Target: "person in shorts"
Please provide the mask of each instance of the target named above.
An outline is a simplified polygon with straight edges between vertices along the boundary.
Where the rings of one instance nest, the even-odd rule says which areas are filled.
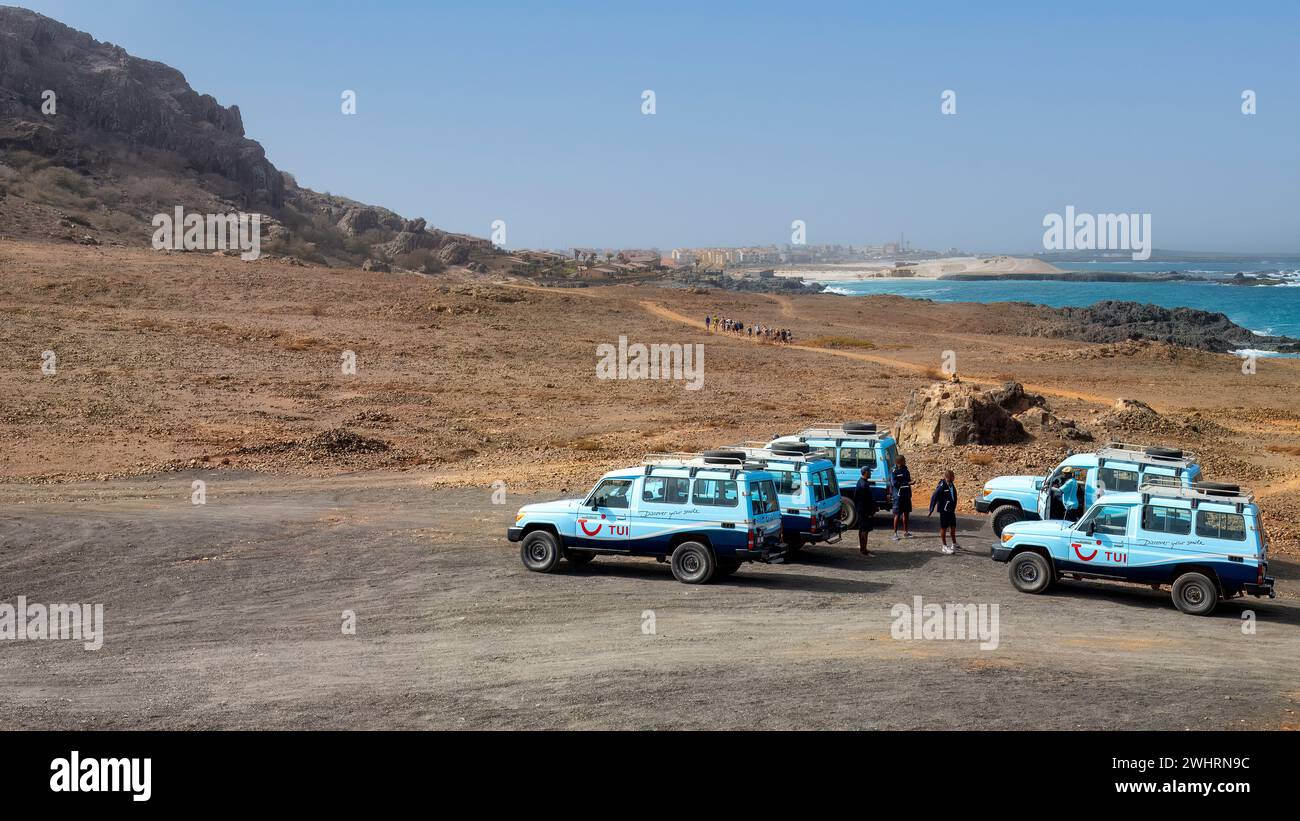
[[[956,517],[957,493],[955,486],[955,476],[953,470],[947,470],[932,495],[928,515],[932,515],[937,508],[940,514],[941,552],[947,555],[955,553],[960,547],[957,541],[956,532]],[[948,543],[948,536],[951,531],[952,547]]]
[[[869,557],[873,555],[868,549],[868,538],[873,526],[874,516],[878,509],[871,486],[870,477],[870,467],[864,467],[854,489],[853,500],[857,514],[857,523],[860,551],[861,555]]]
[[[912,509],[912,480],[903,455],[897,457],[897,462],[891,477],[891,491],[893,522],[893,533],[891,537],[892,541],[899,541],[898,527],[901,519],[903,527],[903,533],[901,538],[914,538],[910,531],[910,513]]]

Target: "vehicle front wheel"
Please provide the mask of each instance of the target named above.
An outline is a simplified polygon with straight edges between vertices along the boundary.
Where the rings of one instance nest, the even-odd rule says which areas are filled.
[[[525,536],[521,544],[521,558],[525,566],[530,570],[544,573],[552,571],[560,561],[561,553],[557,538],[549,532],[540,530],[532,532]]]
[[[858,515],[854,502],[847,498],[841,498],[839,517],[842,529],[847,530],[852,529],[856,527]]]
[[[716,561],[711,550],[706,546],[698,542],[688,541],[681,544],[674,550],[670,562],[673,575],[680,582],[687,584],[701,584],[710,580],[716,571]]]
[[[596,556],[595,552],[576,550],[566,550],[564,556],[573,566],[578,567],[584,566],[593,561]]]
[[[1011,582],[1016,589],[1023,593],[1038,594],[1046,591],[1051,585],[1053,580],[1051,564],[1041,555],[1033,552],[1025,552],[1017,555],[1011,560],[1009,568],[1009,575]]]
[[[1000,537],[1004,529],[1009,525],[1022,520],[1022,511],[1017,508],[1009,506],[1004,506],[997,509],[994,514],[992,522],[995,535]]]
[[[1218,590],[1213,581],[1203,573],[1195,572],[1187,572],[1177,578],[1172,587],[1172,599],[1176,607],[1184,613],[1204,616],[1213,612],[1218,602]]]

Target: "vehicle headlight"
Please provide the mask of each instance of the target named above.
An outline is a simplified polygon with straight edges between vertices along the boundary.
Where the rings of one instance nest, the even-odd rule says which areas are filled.
[[[1008,542],[1009,540],[1013,538],[1013,534],[1009,533],[1005,531],[1001,534],[1001,542],[1004,543]]]
[[[516,524],[520,521],[525,517],[525,513],[521,510],[521,511],[517,512],[515,520]]]

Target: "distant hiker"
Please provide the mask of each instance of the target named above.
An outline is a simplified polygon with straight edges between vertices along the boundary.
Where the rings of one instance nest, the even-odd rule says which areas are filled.
[[[910,513],[912,509],[912,479],[908,470],[905,457],[900,455],[897,460],[896,466],[891,476],[891,490],[893,521],[893,533],[891,537],[893,541],[899,541],[898,527],[901,518],[903,526],[903,533],[902,538],[914,538],[910,531]]]
[[[854,489],[853,500],[857,515],[857,523],[860,551],[861,555],[869,557],[873,555],[868,549],[868,537],[873,528],[874,516],[878,509],[872,489],[870,478],[870,467],[864,467]]]
[[[1073,468],[1067,467],[1062,470],[1065,480],[1060,489],[1062,504],[1064,508],[1064,517],[1067,521],[1074,522],[1078,521],[1082,511],[1079,499],[1079,493],[1080,487],[1074,476]]]
[[[941,552],[950,555],[960,548],[956,535],[956,518],[957,492],[955,486],[955,476],[953,470],[947,470],[932,495],[929,508],[930,516],[938,509],[940,516]],[[949,547],[947,539],[950,530],[952,537],[952,546]]]
[[[705,322],[706,328],[706,332],[710,330],[711,326],[711,316],[706,313]]]

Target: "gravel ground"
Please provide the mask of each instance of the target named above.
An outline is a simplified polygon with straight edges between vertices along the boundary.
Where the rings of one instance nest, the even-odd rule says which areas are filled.
[[[0,728],[1156,728],[1295,728],[1300,689],[1300,615],[1294,563],[1273,562],[1283,593],[1279,600],[1237,600],[1207,619],[1181,615],[1164,594],[1132,586],[1069,582],[1042,598],[1017,594],[986,553],[992,537],[984,517],[962,517],[961,531],[970,555],[941,556],[930,520],[920,519],[917,540],[894,544],[876,534],[879,557],[863,561],[848,544],[818,548],[787,566],[748,565],[727,581],[698,587],[675,583],[667,567],[650,560],[601,558],[586,568],[543,575],[526,572],[503,534],[518,504],[555,495],[520,497],[493,506],[488,490],[437,488],[416,473],[369,473],[330,478],[286,479],[239,473],[185,472],[168,476],[53,486],[0,485],[0,601],[104,603],[107,639],[93,652],[72,641],[17,641],[0,644]],[[908,641],[891,639],[891,606],[923,601],[999,604],[1000,643],[989,651],[972,641]],[[206,505],[190,504],[192,480],[208,480]],[[1242,635],[1242,614],[1249,609],[1257,615],[1257,634]],[[355,636],[341,630],[345,610],[356,612]],[[647,611],[654,611],[654,633],[644,633]]]

